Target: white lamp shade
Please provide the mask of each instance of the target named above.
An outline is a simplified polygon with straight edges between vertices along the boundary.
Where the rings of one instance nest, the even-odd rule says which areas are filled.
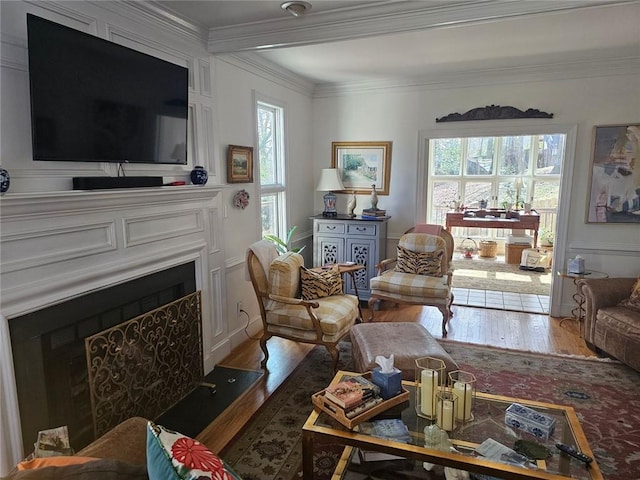
[[[316,189],[318,191],[336,191],[345,189],[343,184],[341,180],[339,170],[334,168],[329,168],[327,169],[322,169],[321,176]]]

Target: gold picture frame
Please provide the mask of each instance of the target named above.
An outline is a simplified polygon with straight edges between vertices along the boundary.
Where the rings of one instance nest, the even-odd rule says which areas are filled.
[[[331,167],[339,169],[342,181],[345,188],[341,193],[367,194],[371,192],[372,184],[376,186],[377,195],[389,195],[389,189],[392,141],[367,141],[365,142],[332,142],[332,158]]]
[[[240,146],[234,145],[229,145],[227,155],[227,183],[253,183],[253,147]]]

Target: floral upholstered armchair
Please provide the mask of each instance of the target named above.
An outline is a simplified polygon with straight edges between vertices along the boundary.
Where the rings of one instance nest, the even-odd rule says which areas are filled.
[[[378,265],[378,275],[370,280],[371,297],[368,302],[371,313],[369,321],[373,320],[375,303],[384,300],[399,304],[434,306],[438,308],[442,314],[442,335],[447,336],[446,326],[452,314],[451,307],[453,296],[451,287],[452,273],[450,266],[453,253],[453,239],[447,230],[441,228],[438,235],[410,231],[402,236],[398,245],[398,254],[396,258],[384,260]]]
[[[300,342],[324,345],[332,357],[334,370],[336,370],[339,358],[338,342],[349,333],[352,326],[359,318],[358,297],[343,293],[341,276],[337,268],[328,270],[311,270],[304,268],[303,258],[299,253],[289,252],[278,256],[274,244],[268,241],[262,240],[251,245],[247,252],[247,264],[249,275],[257,297],[263,324],[263,333],[259,343],[265,355],[261,365],[265,369],[268,358],[267,342],[273,335]]]

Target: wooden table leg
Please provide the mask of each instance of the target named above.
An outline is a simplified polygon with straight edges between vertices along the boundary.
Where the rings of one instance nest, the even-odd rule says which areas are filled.
[[[303,430],[302,435],[302,449],[303,471],[303,479],[308,480],[313,480],[313,434],[309,432]]]

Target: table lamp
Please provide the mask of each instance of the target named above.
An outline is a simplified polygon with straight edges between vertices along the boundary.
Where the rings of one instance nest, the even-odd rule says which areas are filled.
[[[339,170],[334,168],[330,168],[326,169],[322,169],[320,180],[318,183],[316,190],[327,192],[323,197],[324,205],[323,217],[333,217],[337,216],[336,203],[337,196],[332,192],[335,191],[344,190],[344,186],[340,177]]]

